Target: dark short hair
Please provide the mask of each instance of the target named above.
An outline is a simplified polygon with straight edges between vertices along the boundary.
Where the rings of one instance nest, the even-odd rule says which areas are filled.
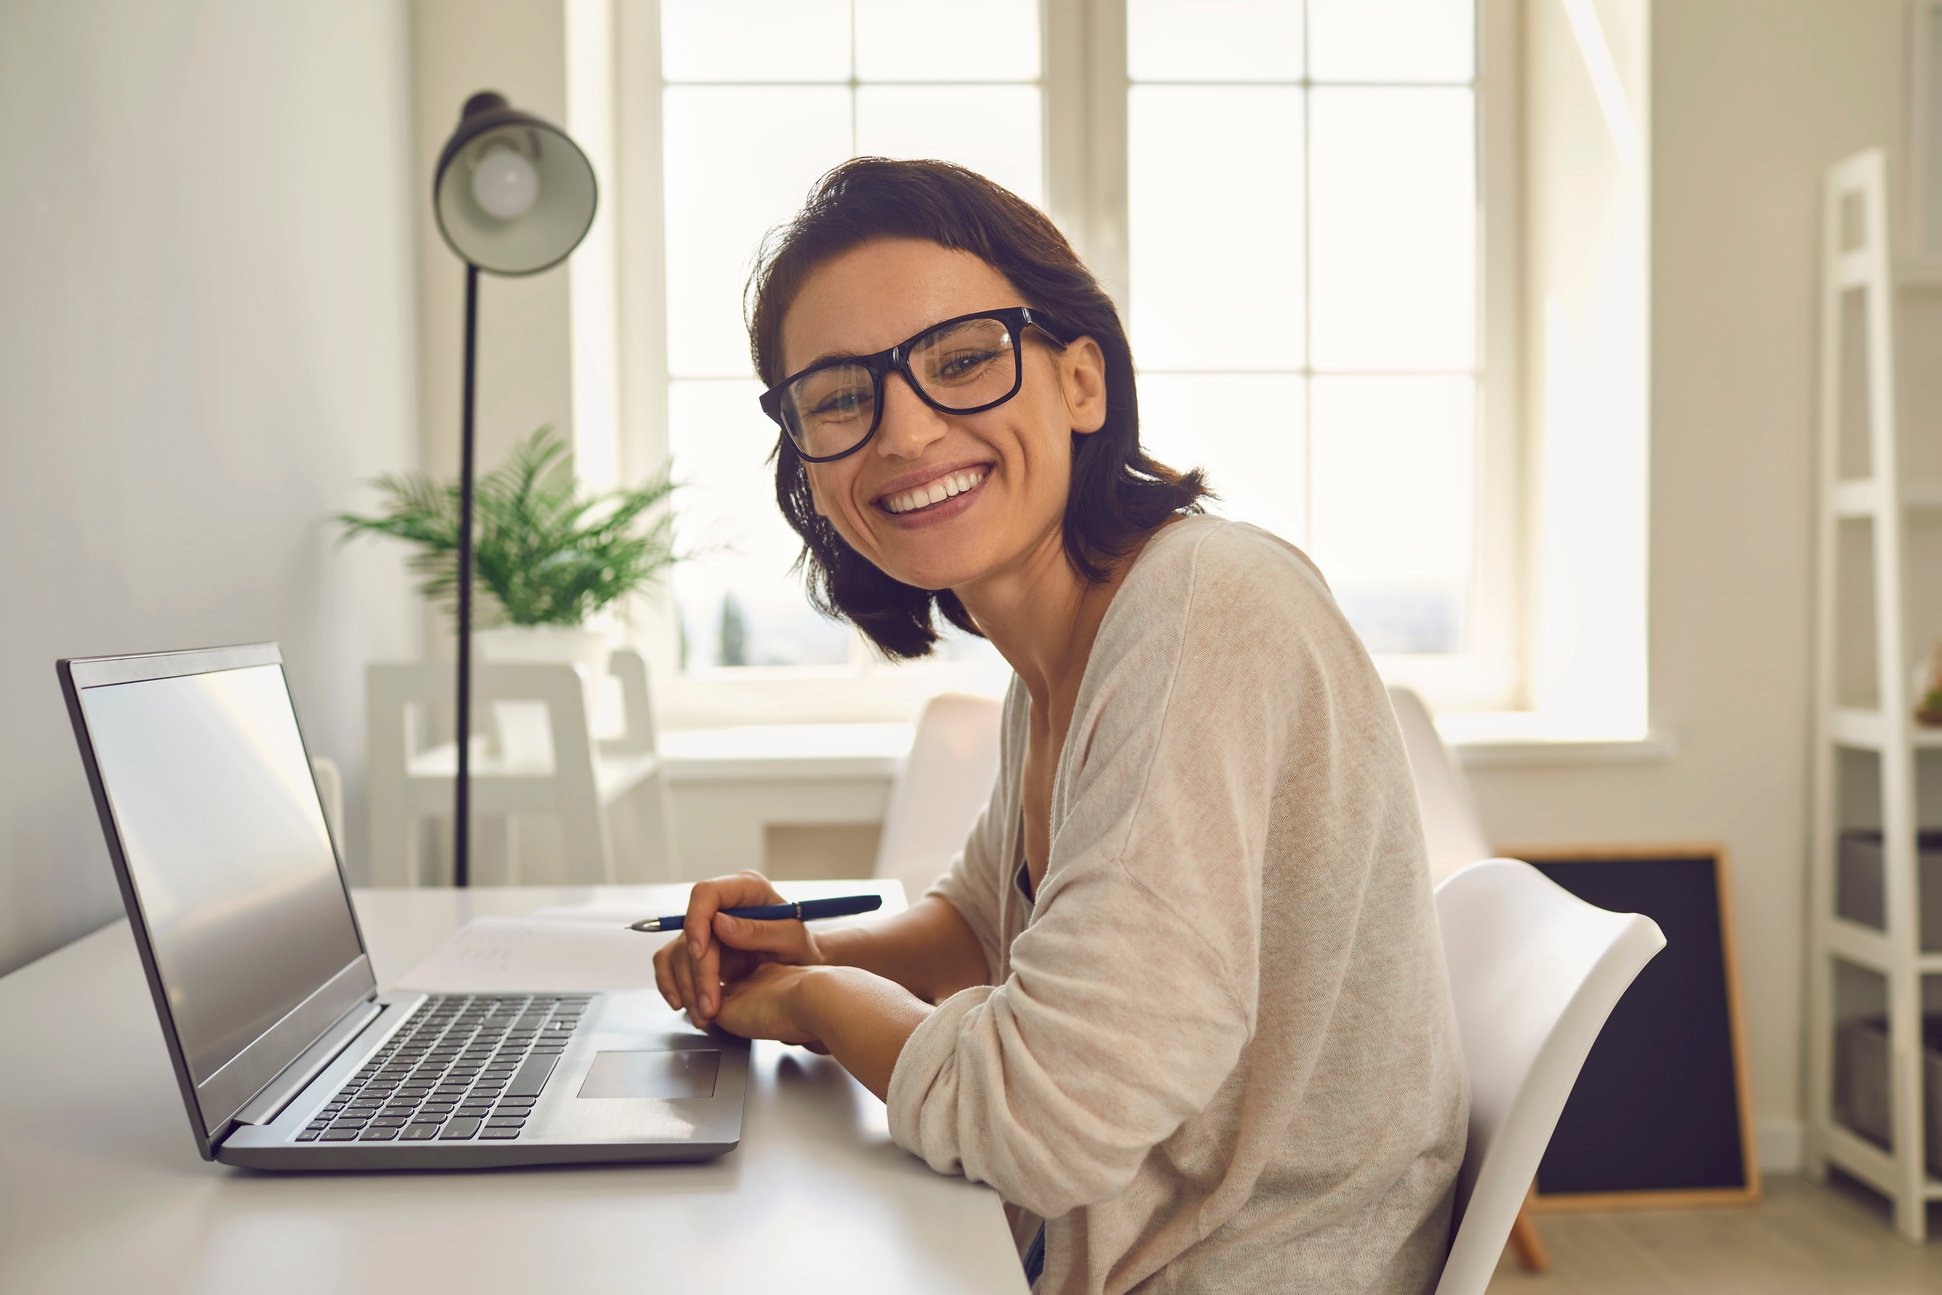
[[[1074,434],[1071,486],[1063,522],[1063,548],[1073,569],[1090,585],[1105,582],[1115,561],[1175,512],[1203,512],[1198,500],[1211,494],[1200,470],[1179,473],[1141,451],[1131,351],[1117,309],[1047,216],[991,180],[953,163],[863,157],[843,163],[816,181],[800,214],[769,234],[748,282],[745,300],[752,358],[765,387],[783,379],[782,320],[809,275],[825,262],[864,243],[884,238],[913,238],[972,253],[1003,275],[1031,306],[1050,314],[1072,338],[1091,336],[1104,352],[1107,405],[1105,424],[1093,434]],[[804,464],[790,439],[779,434],[774,453],[777,504],[805,545],[791,570],[803,572],[810,603],[826,616],[853,622],[889,658],[928,656],[938,637],[932,609],[967,633],[983,637],[952,590],[926,590],[896,581],[853,550],[828,520],[816,512]]]

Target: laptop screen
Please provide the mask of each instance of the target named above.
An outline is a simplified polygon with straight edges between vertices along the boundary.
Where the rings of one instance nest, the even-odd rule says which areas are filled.
[[[364,954],[279,663],[259,665],[85,687],[78,692],[100,780],[110,805],[182,1056],[198,1088]]]

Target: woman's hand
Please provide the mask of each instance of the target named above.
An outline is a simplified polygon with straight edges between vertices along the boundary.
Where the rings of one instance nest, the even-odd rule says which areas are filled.
[[[721,1003],[713,1023],[730,1033],[749,1039],[769,1039],[806,1046],[817,1052],[828,1052],[814,1032],[807,1028],[801,1018],[801,999],[797,992],[807,975],[814,974],[807,968],[772,962],[757,966],[746,975],[722,987]]]
[[[798,966],[822,965],[826,960],[814,936],[801,921],[754,921],[726,916],[719,909],[786,903],[764,876],[752,870],[699,883],[692,889],[682,932],[653,955],[657,985],[672,1008],[686,1010],[697,1026],[711,1025],[722,1006],[724,986],[735,984],[764,966],[779,963]]]

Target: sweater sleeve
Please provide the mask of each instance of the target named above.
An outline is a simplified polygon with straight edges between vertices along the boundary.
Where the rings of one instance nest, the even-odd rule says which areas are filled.
[[[1227,1079],[1253,1029],[1262,867],[1268,820],[1300,699],[1303,645],[1290,639],[1303,593],[1277,599],[1251,576],[1200,571],[1197,545],[1175,581],[1151,580],[1124,633],[1094,644],[1085,727],[1071,736],[1067,793],[1033,920],[1011,947],[1011,973],[1002,985],[966,989],[943,1003],[908,1039],[892,1076],[887,1101],[893,1138],[935,1168],[990,1183],[1010,1199],[1048,1218],[1118,1195],[1153,1148],[1207,1104]]]

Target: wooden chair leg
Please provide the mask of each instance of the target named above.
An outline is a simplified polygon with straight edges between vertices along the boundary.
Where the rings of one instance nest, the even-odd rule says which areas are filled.
[[[1549,1266],[1548,1255],[1526,1206],[1521,1206],[1512,1226],[1509,1241],[1521,1265],[1527,1272],[1539,1273],[1547,1271]]]

